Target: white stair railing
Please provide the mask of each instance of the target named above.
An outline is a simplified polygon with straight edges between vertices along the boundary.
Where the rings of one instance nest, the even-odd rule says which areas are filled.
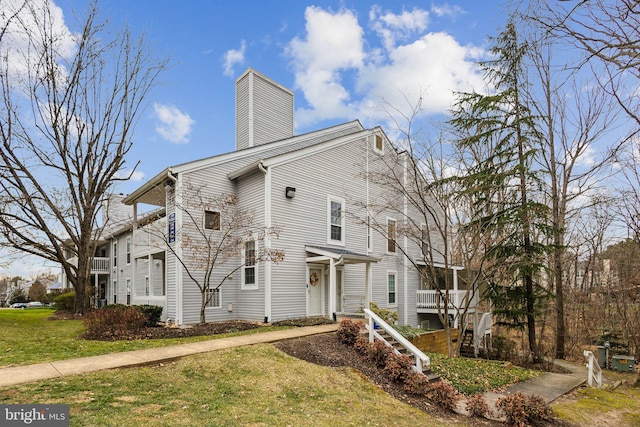
[[[415,361],[414,369],[416,372],[423,373],[423,367],[430,367],[430,358],[427,356],[391,326],[369,309],[364,309],[365,319],[368,319],[368,322],[365,326],[369,332],[369,342],[373,342],[377,338],[389,346],[394,347],[374,329],[374,322],[383,330],[409,352],[413,356]]]
[[[597,361],[594,355],[591,351],[585,350],[583,354],[587,360],[588,376],[587,382],[590,387],[594,387],[594,381],[596,388],[600,388],[602,384],[602,370]]]
[[[478,325],[474,329],[474,352],[476,357],[478,357],[481,341],[486,352],[487,346],[486,337],[488,334],[491,338],[492,333],[493,321],[492,312],[486,312],[482,315]]]

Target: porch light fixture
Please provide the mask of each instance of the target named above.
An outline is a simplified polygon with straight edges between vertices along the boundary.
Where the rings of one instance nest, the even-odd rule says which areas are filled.
[[[295,195],[296,189],[297,188],[291,187],[286,187],[285,194],[286,198],[291,199],[293,199]]]

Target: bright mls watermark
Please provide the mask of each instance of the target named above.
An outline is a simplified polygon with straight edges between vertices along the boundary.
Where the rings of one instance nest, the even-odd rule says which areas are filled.
[[[63,404],[41,405],[0,405],[0,426],[23,426],[27,425],[32,426],[61,427],[69,427],[69,404]]]

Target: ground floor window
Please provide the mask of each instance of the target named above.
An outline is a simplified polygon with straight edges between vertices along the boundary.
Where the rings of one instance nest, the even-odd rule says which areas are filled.
[[[396,295],[397,297],[396,280],[396,272],[389,272],[388,275],[388,293],[387,291],[388,300],[387,302],[389,306],[396,306],[397,302]]]
[[[217,288],[211,288],[207,290],[207,295],[208,301],[206,305],[206,307],[216,308],[220,308],[221,306],[221,290],[218,286]]]

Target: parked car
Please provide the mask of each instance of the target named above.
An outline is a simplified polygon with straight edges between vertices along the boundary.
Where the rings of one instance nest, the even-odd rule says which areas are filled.
[[[29,308],[36,307],[40,307],[44,306],[44,304],[40,302],[34,301],[36,302],[31,302],[27,303],[26,307]]]
[[[27,303],[15,303],[10,306],[13,308],[25,308],[27,307]]]

